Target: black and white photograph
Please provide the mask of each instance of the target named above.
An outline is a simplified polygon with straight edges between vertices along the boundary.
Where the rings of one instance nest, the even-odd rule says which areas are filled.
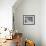
[[[26,25],[34,25],[35,23],[35,15],[24,15],[23,18],[23,24]]]

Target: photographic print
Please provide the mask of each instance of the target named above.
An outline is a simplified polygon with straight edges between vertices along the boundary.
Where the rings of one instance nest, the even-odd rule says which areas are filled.
[[[24,15],[23,18],[23,24],[26,25],[34,25],[35,23],[35,15]]]

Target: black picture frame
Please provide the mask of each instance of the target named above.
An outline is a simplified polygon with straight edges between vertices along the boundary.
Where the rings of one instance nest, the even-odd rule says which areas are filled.
[[[35,25],[35,15],[23,15],[23,24],[26,25]]]

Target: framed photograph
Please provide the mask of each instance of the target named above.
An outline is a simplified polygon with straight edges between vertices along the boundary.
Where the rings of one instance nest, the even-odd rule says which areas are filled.
[[[35,23],[35,15],[23,15],[23,24],[26,25],[34,25]]]

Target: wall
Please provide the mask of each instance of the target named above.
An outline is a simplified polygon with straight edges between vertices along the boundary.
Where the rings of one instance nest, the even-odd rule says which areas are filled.
[[[41,20],[40,22],[41,18],[41,13],[40,15],[41,11],[41,1],[39,0],[23,0],[23,2],[19,3],[21,4],[16,7],[16,4],[15,6],[14,4],[15,7],[13,7],[14,18],[15,22],[14,21],[15,27],[16,30],[17,28],[18,32],[22,32],[23,34],[23,36],[26,40],[26,38],[29,39],[34,40],[36,45],[37,46],[41,46]],[[23,15],[35,15],[35,25],[23,25]]]
[[[12,8],[13,4],[17,1],[15,0],[0,0],[0,27],[6,27],[10,29],[12,29]]]
[[[41,37],[42,39],[41,38],[42,42],[42,46],[46,46],[46,0],[42,0],[41,3]]]

